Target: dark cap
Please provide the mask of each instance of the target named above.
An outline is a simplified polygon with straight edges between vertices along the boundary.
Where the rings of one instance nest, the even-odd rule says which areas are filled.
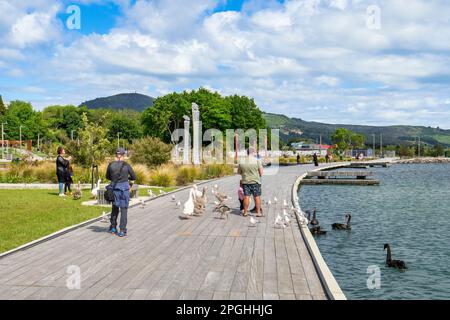
[[[125,155],[126,153],[125,149],[123,148],[118,148],[116,152],[116,154]]]

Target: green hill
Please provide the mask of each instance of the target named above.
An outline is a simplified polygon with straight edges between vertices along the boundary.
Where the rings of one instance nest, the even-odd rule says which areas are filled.
[[[117,110],[122,109],[130,109],[138,111],[143,111],[147,108],[153,106],[154,98],[142,94],[134,93],[125,93],[108,97],[100,98],[84,102],[80,105],[84,105],[91,109],[113,109]]]
[[[422,142],[432,145],[441,144],[445,146],[450,146],[450,130],[444,130],[439,128],[435,128],[419,126],[369,126],[341,124],[328,124],[316,122],[310,122],[296,118],[292,118],[282,115],[265,113],[264,116],[269,127],[280,129],[280,137],[285,141],[296,138],[310,139],[317,142],[321,134],[323,143],[331,143],[331,136],[337,128],[345,128],[365,136],[367,145],[371,145],[374,133],[376,136],[376,143],[379,144],[380,134],[383,134],[383,145],[394,145],[413,144],[419,135]]]

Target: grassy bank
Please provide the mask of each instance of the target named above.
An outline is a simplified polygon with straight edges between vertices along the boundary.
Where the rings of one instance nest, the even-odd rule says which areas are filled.
[[[75,201],[70,197],[62,198],[57,196],[57,191],[53,190],[0,190],[0,196],[1,200],[0,205],[0,253],[2,253],[70,226],[78,224],[101,215],[106,208],[81,206],[81,202],[89,200],[90,194],[88,190],[83,191],[83,200]],[[155,194],[159,194],[159,188],[151,188]],[[147,195],[147,189],[141,189],[140,194]],[[162,190],[169,192],[176,188],[163,188]]]

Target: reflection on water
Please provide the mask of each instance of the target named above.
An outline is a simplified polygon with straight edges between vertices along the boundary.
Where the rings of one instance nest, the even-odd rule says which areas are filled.
[[[350,299],[450,299],[450,164],[431,164],[419,165],[395,165],[389,168],[370,169],[381,182],[381,186],[303,186],[298,193],[303,211],[316,207],[318,211],[318,219],[322,228],[327,229],[329,234],[315,239],[321,252],[330,269],[346,295]],[[404,260],[409,268],[405,273],[385,267],[385,253],[383,249],[384,243],[391,243],[393,258]],[[378,265],[381,270],[381,288],[374,290],[367,289],[367,267]],[[352,231],[331,231],[331,224],[337,222],[345,222],[344,215],[346,211],[352,213]]]

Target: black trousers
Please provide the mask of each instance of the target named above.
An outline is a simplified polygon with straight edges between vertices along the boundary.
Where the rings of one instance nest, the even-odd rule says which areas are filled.
[[[110,229],[114,228],[117,229],[117,223],[119,212],[119,210],[121,214],[120,219],[120,223],[119,227],[121,232],[127,232],[127,218],[128,208],[124,207],[120,208],[113,205],[112,208],[111,216],[110,221],[111,224]]]

